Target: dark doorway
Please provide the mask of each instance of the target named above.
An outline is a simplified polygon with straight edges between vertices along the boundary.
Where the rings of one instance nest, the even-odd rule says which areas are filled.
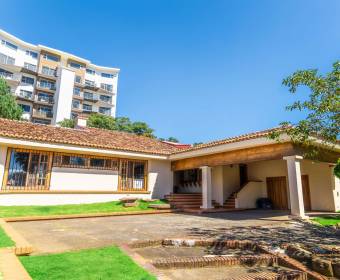
[[[270,177],[266,178],[268,198],[272,201],[273,205],[273,208],[279,210],[287,210],[288,208],[288,201],[287,188],[286,177],[282,176],[283,177]]]
[[[248,181],[248,177],[247,166],[246,164],[240,164],[239,166],[240,182],[240,186],[241,186],[245,185]]]

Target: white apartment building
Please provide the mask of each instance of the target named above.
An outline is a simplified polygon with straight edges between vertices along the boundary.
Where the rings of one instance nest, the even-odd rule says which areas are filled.
[[[16,98],[18,104],[22,107],[24,112],[22,117],[35,123],[48,124],[55,124],[65,119],[73,118],[79,115],[86,116],[92,113],[99,113],[115,117],[116,109],[117,86],[119,69],[100,66],[91,63],[90,61],[65,52],[41,45],[35,45],[25,42],[6,32],[0,29],[0,77],[4,77],[11,88],[12,93]]]

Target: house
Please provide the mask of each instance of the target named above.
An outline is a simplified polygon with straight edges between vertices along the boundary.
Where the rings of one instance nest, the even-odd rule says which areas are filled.
[[[172,193],[197,194],[202,208],[208,209],[218,205],[233,208],[255,208],[257,198],[268,197],[272,200],[275,209],[290,210],[292,215],[304,218],[305,210],[332,211],[340,211],[340,182],[333,174],[333,169],[340,154],[340,145],[323,146],[318,159],[313,161],[303,158],[304,149],[292,143],[288,137],[282,136],[280,142],[269,139],[270,130],[257,132],[191,147],[161,141],[128,133],[91,128],[86,127],[86,121],[78,117],[76,129],[71,129],[20,121],[0,119],[0,176],[2,183],[0,194],[0,205],[44,205],[111,201],[127,196],[142,198],[161,198]]]

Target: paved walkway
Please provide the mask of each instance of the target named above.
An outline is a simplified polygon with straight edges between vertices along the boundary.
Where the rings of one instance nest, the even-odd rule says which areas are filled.
[[[156,239],[178,237],[205,237],[223,234],[230,228],[247,228],[257,226],[266,226],[273,227],[282,225],[288,221],[287,213],[274,211],[263,211],[256,210],[252,211],[248,211],[207,214],[203,215],[175,214],[148,215],[76,219],[64,220],[42,221],[20,222],[11,223],[12,227],[20,233],[33,245],[36,250],[36,254],[43,253],[60,252],[79,249],[99,247],[130,242],[135,240]],[[238,236],[233,236],[233,238],[238,238]]]

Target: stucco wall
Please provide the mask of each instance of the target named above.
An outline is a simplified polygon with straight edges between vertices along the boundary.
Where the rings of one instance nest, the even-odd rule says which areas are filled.
[[[69,168],[60,168],[54,167],[52,170],[51,177],[50,190],[57,191],[65,190],[70,191],[70,190],[93,191],[117,191],[118,185],[118,171],[102,170],[91,169]]]
[[[240,180],[239,165],[236,164],[232,165],[223,166],[223,189],[224,189],[223,193],[224,197],[224,201],[229,198],[230,195],[234,192],[238,190],[240,186]]]
[[[148,165],[149,174],[148,181],[148,190],[152,192],[152,198],[163,198],[167,194],[173,192],[173,174],[171,170],[171,165],[170,161],[154,160],[149,160]]]
[[[240,208],[249,209],[256,208],[256,202],[258,198],[263,197],[266,195],[266,190],[264,190],[262,186],[262,182],[250,182],[244,186],[240,192],[238,192],[236,202],[236,208]]]
[[[212,191],[212,199],[216,201],[218,204],[223,205],[224,201],[224,191],[223,186],[224,188],[223,176],[223,172],[224,166],[216,166],[218,167],[213,167],[211,171]]]

